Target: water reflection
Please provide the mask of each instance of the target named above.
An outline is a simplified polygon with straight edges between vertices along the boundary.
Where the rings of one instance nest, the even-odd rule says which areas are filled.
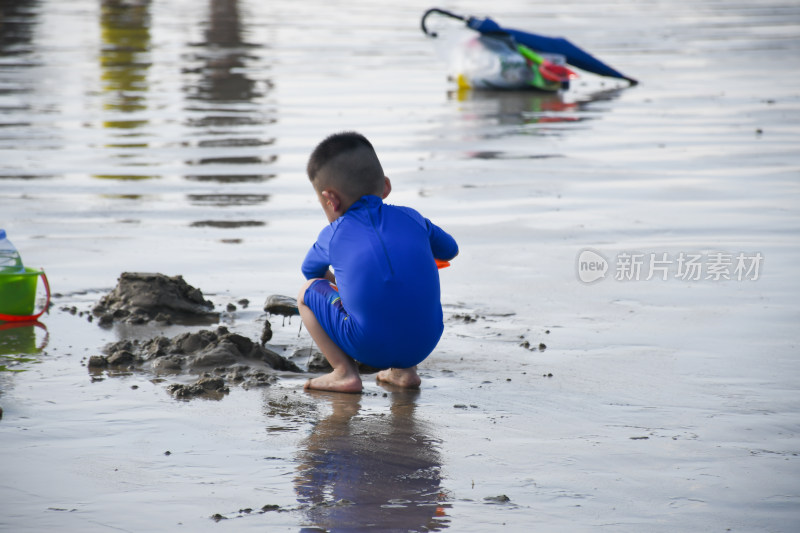
[[[149,144],[141,138],[145,135],[141,130],[149,125],[149,120],[141,115],[147,110],[148,74],[150,67],[149,51],[151,47],[150,24],[150,0],[102,0],[100,18],[102,47],[99,55],[104,98],[103,108],[108,113],[103,125],[113,140],[103,145],[108,149],[114,150],[113,157],[122,160],[121,165],[125,167],[137,167],[149,165],[142,158]],[[94,176],[98,178],[126,180],[148,179],[154,177],[140,172],[120,172]]]
[[[23,371],[17,368],[17,364],[37,361],[25,355],[36,355],[42,352],[48,343],[49,337],[46,326],[39,321],[30,321],[26,322],[0,322],[0,371]],[[37,329],[41,330],[37,336]]]
[[[136,2],[129,2],[122,0],[103,0],[101,7],[101,31],[102,47],[100,57],[102,72],[103,88],[106,94],[105,109],[118,110],[125,112],[139,111],[146,109],[147,74],[150,64],[145,56],[150,50],[150,0],[140,0]],[[106,123],[110,127],[132,129],[147,123],[146,121],[120,121],[119,123],[111,121]]]
[[[213,165],[215,164],[220,165],[224,164],[229,165],[243,165],[258,164],[264,162],[265,160],[258,156],[227,156],[223,157],[215,157],[201,158],[197,160],[191,160],[187,161],[187,164],[194,165]],[[277,158],[272,155],[271,160],[273,161]]]
[[[107,179],[123,181],[131,181],[151,179],[158,176],[150,174],[122,173],[114,173],[112,174],[95,174],[93,177],[100,179]]]
[[[33,179],[50,177],[45,175],[31,174],[21,170],[18,165],[8,164],[14,154],[18,152],[22,134],[31,124],[32,106],[11,95],[25,94],[33,89],[38,80],[29,74],[29,69],[36,64],[33,60],[35,27],[38,21],[39,2],[35,0],[1,0],[0,5],[0,99],[0,150],[10,155],[0,155],[0,168],[4,174],[0,175],[0,179]]]
[[[216,167],[215,172],[194,174],[185,177],[194,181],[237,182],[254,182],[263,181],[273,176],[255,172],[240,172],[275,162],[277,156],[262,156],[262,147],[274,143],[274,138],[262,138],[258,136],[264,125],[275,122],[274,116],[259,105],[272,86],[270,79],[256,80],[251,77],[251,72],[264,72],[269,67],[259,63],[258,51],[261,47],[246,41],[238,0],[210,0],[207,25],[203,42],[189,44],[193,51],[185,60],[190,64],[183,70],[185,82],[184,91],[188,102],[185,109],[189,113],[185,122],[190,128],[196,128],[203,137],[196,145],[210,152],[208,156],[187,160],[187,165]],[[219,167],[236,166],[236,171],[219,172]]]
[[[33,50],[32,43],[40,3],[36,0],[3,0],[0,4],[0,55],[4,58],[30,54]],[[17,66],[31,66],[26,64]]]
[[[248,227],[261,227],[266,225],[267,222],[255,220],[202,220],[193,222],[189,225],[192,227],[209,227],[223,229],[234,229]]]
[[[465,153],[465,157],[469,159],[482,159],[486,160],[505,159],[545,159],[563,157],[563,155],[557,154],[518,154],[501,151],[470,151]]]
[[[243,31],[238,4],[238,0],[210,0],[209,9],[209,18],[204,42],[195,44],[200,50],[191,61],[202,63],[198,67],[184,71],[200,75],[198,82],[185,88],[190,99],[219,102],[246,102],[263,95],[256,87],[256,82],[245,75],[248,61],[254,61],[258,58],[248,54],[248,49],[256,47],[244,41],[242,35]]]
[[[200,141],[197,146],[208,148],[241,147],[259,147],[274,144],[275,140],[274,138],[267,139],[251,138],[224,138],[220,139],[212,139]]]
[[[602,90],[580,94],[549,93],[534,91],[478,91],[460,89],[448,92],[448,99],[459,105],[459,120],[465,121],[470,138],[487,139],[503,139],[513,136],[546,136],[559,135],[567,128],[574,129],[576,124],[596,118],[596,113],[590,113],[592,104],[617,98],[623,89]],[[523,150],[493,151],[471,151],[463,153],[466,159],[540,159],[558,157],[563,155],[550,153],[530,153],[526,145]]]
[[[257,182],[262,182],[274,178],[276,174],[203,174],[199,175],[186,175],[185,178],[190,181],[205,182],[234,183]]]
[[[265,194],[191,194],[187,196],[191,204],[196,205],[220,207],[241,206],[257,205],[266,202],[270,196]]]
[[[546,123],[551,122],[575,122],[583,119],[575,113],[580,110],[580,103],[565,101],[563,94],[532,91],[475,91],[467,89],[460,89],[448,92],[448,100],[465,104],[462,108],[466,118],[472,120],[480,120],[491,119],[500,124],[508,124],[512,125]]]
[[[446,510],[449,506],[441,486],[441,461],[438,448],[439,443],[428,426],[415,416],[417,391],[391,392],[391,408],[389,414],[379,412],[361,413],[360,396],[324,393],[313,393],[330,402],[331,414],[316,424],[311,434],[302,444],[298,457],[299,465],[294,487],[300,504],[306,516],[306,532],[320,528],[328,531],[361,531],[377,527],[384,531],[439,531],[448,527]]]

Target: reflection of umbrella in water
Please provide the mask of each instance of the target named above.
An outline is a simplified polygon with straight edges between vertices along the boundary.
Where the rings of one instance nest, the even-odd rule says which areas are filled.
[[[489,18],[480,19],[475,17],[465,17],[451,12],[436,8],[431,8],[423,15],[421,23],[423,32],[433,37],[437,37],[435,32],[430,32],[426,26],[426,18],[433,13],[439,14],[464,21],[468,27],[478,32],[484,36],[503,36],[507,38],[512,38],[517,45],[522,45],[522,51],[526,48],[537,54],[551,54],[563,56],[567,64],[598,75],[622,79],[634,85],[638,83],[636,80],[625,75],[563,38],[550,37],[514,29],[501,27],[493,20]]]

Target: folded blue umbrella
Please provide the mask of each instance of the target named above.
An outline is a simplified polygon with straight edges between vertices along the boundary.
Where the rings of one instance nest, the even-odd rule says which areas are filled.
[[[588,72],[604,76],[617,78],[625,80],[634,85],[638,83],[635,79],[627,76],[601,61],[564,38],[557,38],[540,35],[533,33],[502,27],[490,18],[465,17],[439,8],[431,8],[423,15],[421,23],[423,32],[435,38],[435,33],[429,32],[425,24],[426,19],[431,13],[436,13],[464,21],[468,27],[483,34],[507,34],[514,38],[516,42],[540,53],[558,54],[564,56],[567,63]]]

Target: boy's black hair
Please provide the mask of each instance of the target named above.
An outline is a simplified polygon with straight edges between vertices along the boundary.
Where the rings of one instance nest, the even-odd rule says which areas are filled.
[[[355,200],[365,195],[378,194],[383,190],[384,178],[383,170],[372,145],[362,134],[350,131],[331,134],[314,148],[307,165],[307,175],[319,192],[331,186]]]

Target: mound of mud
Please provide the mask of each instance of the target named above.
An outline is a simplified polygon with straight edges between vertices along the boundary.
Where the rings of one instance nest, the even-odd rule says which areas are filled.
[[[176,398],[187,398],[200,395],[212,397],[219,397],[228,392],[229,385],[240,385],[246,388],[271,384],[277,380],[274,370],[297,372],[303,371],[289,360],[239,334],[231,333],[224,327],[220,327],[215,331],[203,330],[191,333],[187,332],[171,338],[159,336],[147,341],[123,340],[107,345],[103,351],[107,355],[91,357],[88,364],[91,370],[123,370],[138,369],[151,371],[158,375],[173,374],[199,375],[199,380],[190,385],[173,384],[167,388]]]
[[[266,300],[264,306],[264,311],[270,314],[281,315],[285,317],[289,317],[299,315],[297,302],[295,298],[281,295],[270,295]]]
[[[116,287],[99,301],[92,311],[94,315],[99,317],[98,323],[102,326],[109,326],[115,321],[133,324],[143,324],[154,320],[167,323],[215,323],[219,321],[219,314],[213,311],[215,305],[204,298],[200,290],[188,284],[180,275],[171,277],[157,273],[136,273],[126,272],[121,274]]]

